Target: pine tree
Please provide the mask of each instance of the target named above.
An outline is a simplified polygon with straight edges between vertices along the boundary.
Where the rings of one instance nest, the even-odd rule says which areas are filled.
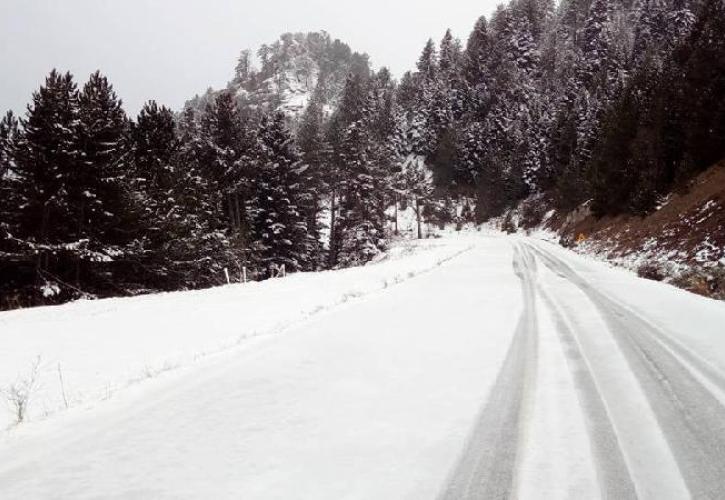
[[[673,7],[666,15],[667,31],[672,35],[666,38],[666,42],[668,43],[670,51],[674,50],[677,45],[684,40],[689,34],[696,21],[696,17],[692,9],[688,0],[674,0]]]
[[[417,97],[417,88],[414,75],[409,71],[404,74],[399,83],[396,90],[396,100],[408,116],[412,111],[415,105]]]
[[[7,240],[16,232],[17,216],[18,210],[16,196],[17,187],[15,181],[14,163],[15,145],[18,135],[18,121],[12,111],[8,111],[0,121],[0,250],[11,242]]]
[[[203,150],[204,146],[198,119],[197,113],[194,108],[190,106],[186,106],[182,112],[177,122],[177,129],[180,142],[179,157],[180,164],[185,166],[188,170],[192,171],[197,175],[201,175],[201,168],[200,161],[203,155]]]
[[[323,109],[318,96],[314,94],[302,117],[297,135],[297,143],[304,156],[305,163],[311,167],[319,167],[323,161],[325,147],[324,132],[324,123],[325,119]]]
[[[302,158],[285,123],[285,116],[280,113],[263,118],[258,132],[259,148],[253,182],[255,199],[250,202],[248,210],[251,218],[254,241],[253,247],[263,275],[272,276],[273,270],[284,266],[288,273],[313,268],[316,235],[308,234],[308,222],[300,206],[304,186],[301,178],[307,168],[302,162]]]
[[[405,198],[412,198],[412,203],[416,214],[417,230],[417,238],[422,240],[423,236],[422,230],[423,214],[427,202],[432,195],[434,190],[433,179],[430,171],[420,157],[408,157],[404,162],[401,169],[398,180],[399,188]]]
[[[142,190],[150,196],[152,205],[162,204],[150,210],[158,214],[164,212],[170,206],[163,206],[169,201],[168,190],[173,186],[175,166],[174,161],[179,147],[179,143],[176,133],[176,124],[172,111],[164,106],[160,106],[154,101],[149,101],[142,108],[135,123],[131,125],[131,135],[133,142],[133,157],[136,176]]]
[[[73,183],[80,188],[70,191],[79,226],[79,234],[90,239],[92,246],[100,250],[108,247],[109,253],[117,253],[119,245],[124,244],[123,225],[127,218],[126,214],[128,203],[126,197],[130,171],[124,161],[125,134],[128,125],[126,116],[121,103],[107,79],[98,72],[92,74],[79,95],[79,112],[78,135],[82,156],[77,169],[73,175]]]
[[[725,29],[725,5],[720,0],[706,0],[690,35],[684,42],[675,57],[686,78],[680,84],[680,94],[674,98],[681,100],[686,107],[684,124],[686,137],[686,150],[692,157],[698,168],[706,168],[721,159],[725,150],[725,41],[722,35]],[[664,86],[673,82],[665,81]]]
[[[18,133],[18,121],[13,112],[9,110],[4,117],[0,120],[0,181],[1,183],[13,168],[13,156],[14,142]]]
[[[340,246],[338,226],[338,216],[342,191],[343,169],[344,164],[341,152],[342,143],[345,127],[339,110],[332,116],[325,131],[325,142],[329,145],[324,164],[324,176],[328,188],[330,221],[329,231],[330,235],[327,256],[327,267],[333,267],[336,263]]]
[[[24,208],[24,233],[39,242],[49,243],[67,234],[68,227],[61,227],[68,222],[68,192],[72,189],[70,185],[80,157],[77,134],[78,120],[78,92],[70,74],[62,75],[54,71],[47,77],[45,85],[33,95],[33,102],[28,108],[27,117],[22,121],[23,131],[18,140],[17,173],[21,182],[21,192]]]
[[[583,27],[593,0],[562,0],[559,6],[559,30],[564,37],[575,46],[580,46],[581,31]]]
[[[432,39],[429,39],[418,61],[417,66],[418,73],[426,80],[433,80],[438,72],[437,59],[435,45]]]
[[[252,53],[248,50],[243,50],[240,54],[237,65],[235,69],[235,82],[240,85],[246,84],[252,75],[254,70],[252,66]]]
[[[370,117],[370,92],[368,79],[356,74],[350,74],[346,81],[337,111],[331,119],[326,133],[327,141],[330,146],[326,176],[329,180],[330,188],[331,206],[330,210],[331,216],[330,238],[328,258],[328,262],[331,267],[337,265],[339,252],[341,247],[340,228],[342,203],[345,195],[345,185],[347,178],[346,160],[343,149],[348,127],[354,123],[359,123]]]
[[[472,32],[468,40],[465,52],[465,76],[469,86],[478,94],[484,93],[487,87],[486,82],[488,59],[490,48],[488,29],[488,23],[485,17],[482,16],[476,23]]]
[[[369,261],[385,247],[384,222],[384,215],[381,211],[380,191],[376,187],[375,178],[378,173],[371,154],[371,138],[363,120],[347,126],[341,146],[341,155],[344,167],[342,179],[342,196],[340,207],[339,221],[335,228],[335,238],[339,243],[339,250],[335,264],[338,268],[363,264]]]
[[[350,74],[346,81],[337,113],[342,126],[346,126],[362,119],[366,111],[368,92],[368,82],[366,78],[356,74]]]
[[[450,102],[448,94],[449,84],[449,74],[445,74],[439,71],[437,54],[433,41],[429,40],[418,62],[418,70],[413,79],[415,100],[409,113],[409,130],[414,153],[428,158],[433,154],[439,136],[452,119]],[[448,43],[444,37],[444,45],[452,46],[452,36]],[[448,55],[452,57],[447,62],[453,64],[451,49]]]
[[[654,59],[657,65],[661,65],[665,47],[665,39],[670,38],[669,34],[667,33],[666,16],[663,0],[639,0],[635,5],[634,11],[640,14],[635,25],[632,55],[635,65],[639,66],[644,63],[645,59]]]
[[[297,135],[297,144],[302,154],[302,158],[306,168],[301,175],[301,181],[302,193],[299,201],[300,209],[305,217],[307,226],[306,231],[309,239],[310,247],[309,252],[312,258],[311,266],[312,270],[323,267],[325,260],[321,239],[322,226],[321,219],[323,208],[323,198],[329,191],[329,180],[325,174],[328,167],[329,147],[325,135],[325,122],[323,110],[319,100],[314,96],[304,114]]]
[[[145,264],[145,269],[149,275],[145,277],[146,282],[155,287],[172,288],[183,282],[183,277],[174,275],[171,263],[170,248],[183,231],[179,227],[181,215],[175,197],[175,190],[178,179],[178,170],[175,162],[179,148],[179,143],[176,133],[176,125],[173,114],[167,107],[158,105],[155,101],[149,101],[142,108],[135,123],[131,124],[130,134],[134,175],[134,189],[139,221],[137,230],[139,245],[138,253]]]
[[[530,33],[537,44],[540,42],[549,24],[553,18],[555,9],[555,0],[518,0],[510,6],[518,18],[524,19],[529,26]]]
[[[453,71],[455,71],[459,62],[460,54],[460,48],[456,41],[453,37],[450,29],[448,29],[445,34],[441,42],[439,50],[438,67],[444,78]]]
[[[11,303],[11,295],[27,284],[27,277],[22,275],[21,266],[18,257],[22,260],[23,255],[18,255],[18,249],[14,239],[17,235],[18,219],[17,187],[14,169],[15,142],[18,136],[18,120],[10,110],[0,121],[0,297],[4,297],[0,302],[0,309],[17,307],[17,303]]]
[[[227,219],[219,208],[223,205],[224,197],[217,184],[206,176],[209,170],[204,168],[202,162],[206,145],[194,109],[186,107],[177,126],[180,145],[175,162],[177,166],[174,193],[177,209],[175,213],[179,223],[173,243],[176,255],[175,264],[177,271],[183,273],[186,287],[195,288],[224,283],[226,278],[225,267],[230,274],[234,271],[242,272],[242,267],[247,264],[240,256],[240,251],[229,238]]]
[[[384,215],[388,207],[394,204],[397,210],[398,197],[393,185],[403,163],[410,152],[406,137],[404,113],[396,101],[396,91],[395,84],[387,68],[382,68],[372,79],[370,94],[368,98],[370,111],[369,117],[365,121],[366,125],[370,131],[372,140],[371,158],[376,170],[375,181],[378,198],[380,213]]]
[[[584,24],[581,41],[582,53],[582,59],[579,70],[580,81],[587,86],[593,85],[593,79],[597,78],[602,71],[606,72],[609,68],[610,58],[610,33],[609,28],[610,20],[608,0],[593,0]],[[608,80],[604,80],[601,84],[606,84]]]
[[[593,197],[593,210],[598,215],[618,214],[628,207],[633,194],[639,187],[637,170],[632,159],[632,145],[637,133],[642,103],[638,97],[638,88],[632,86],[626,90],[605,121],[603,141],[595,151],[588,170]]]
[[[73,183],[81,158],[78,134],[79,117],[77,88],[70,73],[63,75],[53,70],[39,90],[33,94],[33,101],[21,123],[22,130],[17,141],[15,170],[17,177],[19,216],[16,239],[22,253],[33,263],[34,271],[33,281],[37,286],[34,291],[34,300],[41,301],[43,296],[59,298],[70,296],[77,296],[79,287],[73,288],[70,282],[77,281],[77,263],[82,259],[97,258],[85,250],[87,242],[79,231],[76,214],[73,214],[72,194],[83,188]],[[62,287],[64,294],[60,297],[56,296]]]
[[[539,61],[540,55],[532,24],[526,17],[515,17],[512,28],[511,53],[518,69],[531,75],[536,71]]]
[[[217,208],[226,215],[229,231],[237,241],[240,251],[244,250],[248,242],[247,233],[248,216],[243,212],[249,197],[250,159],[247,153],[251,146],[251,140],[242,120],[239,110],[233,97],[230,92],[221,92],[213,103],[209,104],[201,119],[201,135],[203,139],[203,149],[200,161],[206,177],[215,190],[224,194],[224,203]]]

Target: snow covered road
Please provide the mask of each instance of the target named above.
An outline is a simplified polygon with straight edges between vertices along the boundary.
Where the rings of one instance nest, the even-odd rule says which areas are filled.
[[[282,334],[258,337],[226,353],[134,386],[95,406],[77,409],[9,431],[0,442],[0,498],[190,498],[303,499],[630,498],[725,499],[725,303],[700,298],[576,256],[550,244],[524,238],[469,236],[449,239],[451,258],[394,286],[386,287],[299,320]],[[160,321],[174,322],[170,309]]]
[[[528,241],[515,242],[513,267],[522,282],[524,310],[508,357],[477,424],[441,498],[686,498],[709,499],[725,498],[725,410],[723,403],[725,380],[721,370],[680,343],[676,334],[651,323],[646,316],[650,313],[658,317],[658,311],[639,311],[603,293],[595,280],[590,281],[544,244]],[[703,319],[720,328],[719,336],[725,335],[725,322],[722,317],[697,318],[690,309],[683,311],[692,320],[691,328],[698,328]],[[552,391],[550,371],[566,372],[557,390]],[[577,413],[579,422],[566,421],[569,412]],[[722,361],[722,350],[715,357]],[[537,307],[542,319],[537,321]]]

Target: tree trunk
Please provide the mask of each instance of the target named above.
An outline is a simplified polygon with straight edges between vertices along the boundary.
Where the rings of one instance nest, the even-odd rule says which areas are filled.
[[[236,226],[238,231],[241,232],[242,224],[242,215],[240,207],[239,196],[236,192],[234,196],[235,206]]]
[[[336,194],[335,190],[332,190],[331,195],[331,204],[330,208],[331,214],[330,226],[329,255],[329,264],[331,268],[335,263],[336,257],[336,253],[335,248],[337,243],[336,240]]]
[[[417,226],[417,235],[418,239],[422,239],[423,238],[422,233],[421,221],[420,206],[420,200],[416,197],[415,203],[415,207]]]
[[[237,231],[236,222],[236,218],[234,212],[234,206],[232,200],[232,195],[228,193],[227,197],[228,213],[230,228],[233,234]]]
[[[79,206],[78,225],[78,234],[76,238],[79,240],[82,239],[83,231],[83,221],[84,215],[85,205],[82,201]],[[81,260],[77,252],[74,256],[75,264],[75,283],[76,287],[80,287]]]
[[[47,229],[49,225],[50,211],[48,208],[48,200],[43,205],[39,234],[39,241],[42,243],[47,243]],[[48,267],[47,258],[47,250],[41,250],[37,253],[36,260],[36,277],[37,283],[41,283],[43,279],[42,276],[42,271]],[[45,261],[45,268],[44,265],[44,259]]]

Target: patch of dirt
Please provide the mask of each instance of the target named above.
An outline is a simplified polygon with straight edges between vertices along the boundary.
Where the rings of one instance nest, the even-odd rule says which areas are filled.
[[[600,254],[611,260],[639,271],[641,276],[653,279],[662,279],[697,293],[725,299],[725,162],[721,162],[695,178],[687,187],[686,191],[672,193],[659,209],[646,217],[621,216],[598,219],[587,213],[571,214],[565,219],[556,221],[557,227],[553,227],[562,237],[562,243],[569,243],[584,252]]]

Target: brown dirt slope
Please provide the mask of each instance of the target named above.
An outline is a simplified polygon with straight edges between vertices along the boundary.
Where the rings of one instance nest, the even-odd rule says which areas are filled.
[[[663,279],[698,293],[725,298],[725,160],[699,175],[689,185],[686,191],[672,193],[659,210],[645,217],[620,216],[597,219],[587,213],[565,222],[559,230],[564,241],[574,242],[581,250],[601,254],[607,258],[638,270],[642,276],[654,279]]]

